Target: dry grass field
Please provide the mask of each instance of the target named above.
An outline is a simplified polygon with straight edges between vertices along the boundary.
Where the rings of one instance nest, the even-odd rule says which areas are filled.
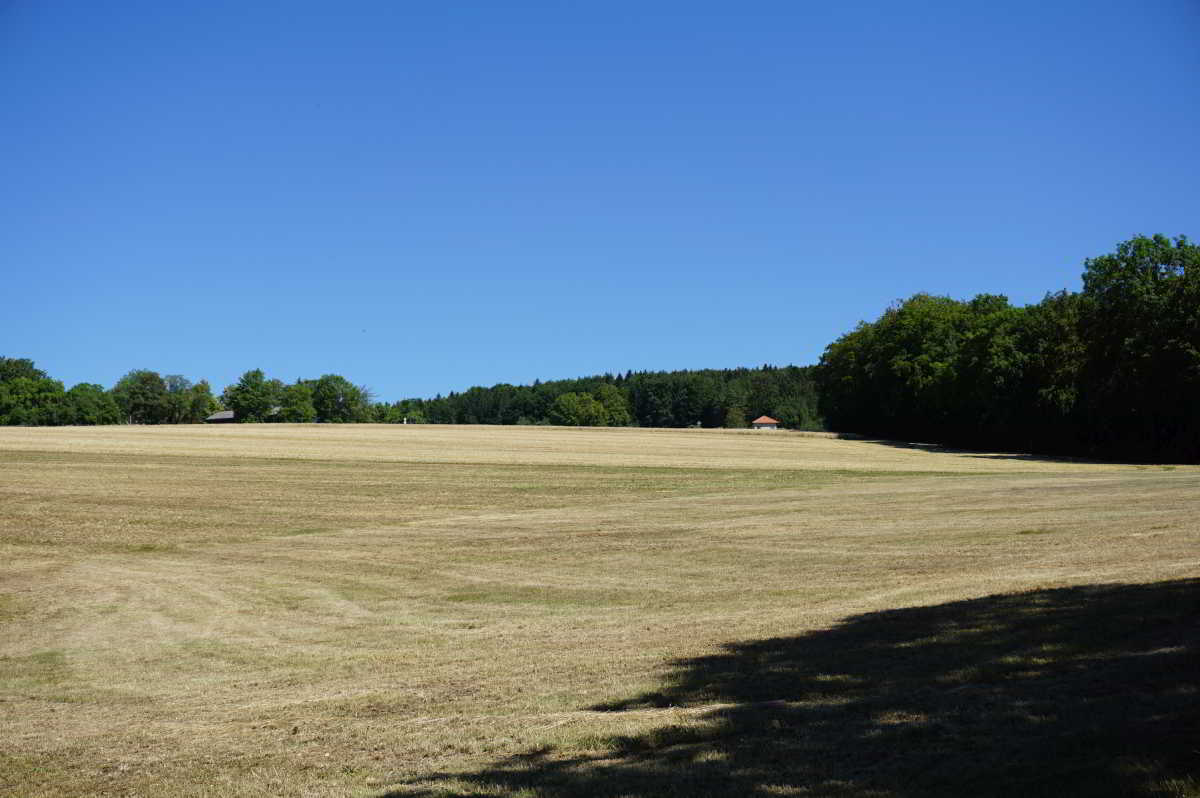
[[[1200,468],[1087,463],[892,445],[782,432],[405,426],[250,425],[215,427],[0,429],[0,795],[284,796],[1033,795],[1200,795]]]

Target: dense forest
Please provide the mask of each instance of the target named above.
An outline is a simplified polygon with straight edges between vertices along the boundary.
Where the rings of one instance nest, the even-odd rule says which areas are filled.
[[[430,399],[411,399],[376,407],[377,421],[396,422],[483,424],[551,424],[575,426],[720,427],[747,428],[749,421],[761,415],[770,415],[792,429],[821,429],[813,367],[774,367],[767,365],[754,369],[642,372],[533,383],[525,386],[502,384],[487,388],[479,387]]]
[[[254,368],[215,398],[206,380],[194,384],[180,375],[162,376],[151,370],[131,370],[109,391],[96,384],[81,384],[66,390],[28,359],[0,358],[0,425],[56,425],[197,423],[221,408],[233,410],[239,422],[265,422],[504,424],[552,424],[572,426],[746,427],[750,420],[765,413],[796,429],[820,429],[813,367],[764,367],[749,369],[627,373],[517,385],[501,384],[428,399],[413,398],[390,403],[374,402],[370,389],[333,374],[287,384]]]
[[[821,414],[831,429],[966,447],[1119,459],[1200,462],[1200,248],[1183,238],[1139,237],[1119,245],[1116,252],[1086,261],[1082,291],[1052,293],[1035,306],[1013,307],[1004,296],[980,295],[967,302],[921,293],[890,308],[874,323],[863,323],[828,346],[817,370]]]
[[[891,306],[875,322],[863,323],[827,346],[819,365],[613,374],[519,385],[502,384],[429,398],[376,403],[369,389],[334,374],[287,384],[254,368],[215,397],[208,383],[146,370],[129,371],[112,389],[84,382],[67,390],[26,358],[0,358],[0,425],[53,425],[195,423],[224,407],[243,422],[546,424],[578,426],[745,427],[756,416],[767,414],[793,429],[827,429],[965,447],[1136,460],[1200,462],[1200,248],[1183,238],[1137,237],[1118,246],[1115,252],[1085,261],[1082,292],[1052,292],[1039,304],[1015,307],[1002,295],[979,295],[967,302],[923,293]]]

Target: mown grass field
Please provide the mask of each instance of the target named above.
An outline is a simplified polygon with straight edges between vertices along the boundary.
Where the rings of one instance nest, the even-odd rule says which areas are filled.
[[[1200,467],[1103,464],[936,450],[795,434],[684,430],[249,425],[220,427],[0,429],[0,793],[7,795],[337,796],[980,795],[1200,795]]]

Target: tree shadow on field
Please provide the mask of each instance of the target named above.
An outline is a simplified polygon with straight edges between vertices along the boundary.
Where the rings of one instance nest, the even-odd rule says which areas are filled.
[[[1200,578],[1143,585],[1101,585],[1037,591],[852,616],[833,628],[799,636],[727,644],[722,654],[678,661],[662,689],[592,710],[617,713],[669,707],[698,708],[692,722],[568,749],[545,749],[504,760],[477,772],[434,775],[388,795],[604,797],[836,795],[925,796],[1200,795]]]
[[[963,448],[947,445],[874,438],[861,438],[862,442],[891,448],[916,450],[933,453],[955,454],[975,459],[998,460],[1012,460],[1058,464],[1079,463],[1106,465],[1117,465],[1144,464],[1137,461],[1129,461],[1106,459],[1098,459],[1074,456],[974,448]]]

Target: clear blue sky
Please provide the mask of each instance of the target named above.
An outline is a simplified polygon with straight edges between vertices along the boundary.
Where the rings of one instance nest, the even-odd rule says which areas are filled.
[[[0,0],[0,355],[30,358],[63,382],[112,383],[134,367],[209,379],[217,392],[255,366],[284,381],[338,372],[389,400],[485,385],[615,371],[815,362],[830,340],[918,290],[960,297],[991,291],[1027,304],[1050,290],[1078,287],[1083,261],[1138,233],[1200,236],[1200,8],[1195,0],[976,3],[946,2],[332,2]]]

